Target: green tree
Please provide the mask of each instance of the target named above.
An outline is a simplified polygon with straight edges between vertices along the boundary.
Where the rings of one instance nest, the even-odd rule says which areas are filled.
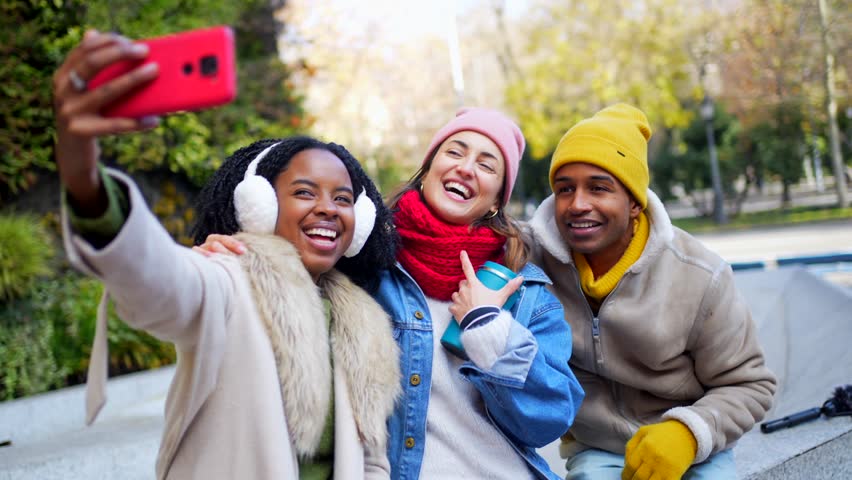
[[[658,154],[649,159],[649,167],[651,171],[652,187],[664,200],[676,198],[675,190],[679,189],[688,197],[695,208],[705,216],[712,214],[712,199],[708,191],[712,187],[708,145],[705,122],[696,111],[687,127],[667,129],[657,133],[662,145]],[[722,105],[717,104],[713,122],[713,128],[724,192],[728,197],[741,196],[734,188],[735,179],[743,175],[748,167],[749,157],[740,154],[738,147],[740,125],[736,118],[729,114]]]
[[[722,78],[725,88],[722,99],[748,132],[754,132],[756,136],[744,135],[740,140],[742,151],[751,154],[762,167],[758,174],[766,173],[790,180],[802,176],[795,172],[801,168],[793,165],[802,154],[796,150],[804,148],[805,140],[801,132],[806,132],[811,155],[819,149],[824,173],[831,172],[830,156],[821,146],[829,137],[828,120],[824,106],[826,97],[824,51],[821,39],[821,29],[818,2],[810,0],[747,0],[736,4],[718,27],[725,30],[729,48],[721,63]],[[829,0],[827,4],[836,15],[828,28],[837,46],[836,83],[838,98],[849,97],[849,72],[852,31],[850,27],[848,2]],[[771,135],[786,130],[784,118],[792,115],[802,120],[800,127],[792,128],[796,133],[796,138],[770,139]],[[794,115],[791,109],[799,109]],[[790,121],[790,125],[800,122]]]
[[[756,145],[756,152],[768,173],[776,176],[781,182],[783,187],[782,196],[782,207],[789,207],[791,200],[790,187],[800,180],[804,173],[803,168],[804,136],[802,128],[803,119],[801,106],[795,102],[784,102],[777,106],[773,117],[751,129],[750,133],[753,137]]]
[[[507,90],[507,102],[518,115],[533,156],[539,158],[554,148],[562,134],[577,121],[610,104],[621,101],[632,103],[645,111],[653,123],[670,127],[686,126],[690,117],[679,99],[695,94],[692,78],[694,67],[686,46],[691,34],[688,19],[699,13],[691,3],[674,0],[633,2],[611,1],[550,0],[539,2],[530,12],[530,17],[518,27],[526,30],[527,41],[518,57],[520,73]]]
[[[518,176],[515,189],[513,193],[513,198],[525,201],[530,201],[537,205],[542,200],[552,193],[548,180],[549,176],[550,161],[553,151],[549,152],[540,159],[536,159],[532,158],[529,148],[524,153],[521,162],[522,168],[519,169]],[[519,194],[523,191],[523,199]]]
[[[41,173],[53,170],[54,166],[51,157],[54,130],[51,102],[51,78],[64,53],[79,40],[85,12],[81,2],[0,0],[0,76],[3,80],[0,84],[0,181],[0,207],[12,196],[31,187]]]
[[[11,2],[4,0],[0,8],[0,74],[4,79],[4,99],[0,105],[0,188],[0,205],[31,186],[42,175],[49,174],[54,168],[51,158],[53,119],[50,97],[51,76],[67,52],[78,42],[86,28],[120,32],[132,38],[143,38],[216,24],[228,24],[234,27],[237,39],[239,95],[232,104],[208,111],[175,115],[166,118],[161,126],[145,134],[108,138],[103,141],[103,158],[108,163],[116,163],[131,171],[166,170],[185,177],[199,187],[232,151],[261,137],[279,137],[301,131],[304,123],[302,100],[288,81],[290,73],[277,56],[277,35],[282,27],[274,13],[283,6],[284,0],[248,0],[243,2],[187,0],[162,0],[117,2],[105,0],[67,0]]]

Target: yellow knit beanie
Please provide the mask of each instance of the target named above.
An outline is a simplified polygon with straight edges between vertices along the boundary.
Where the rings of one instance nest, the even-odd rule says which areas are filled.
[[[550,184],[553,189],[555,172],[565,164],[574,162],[591,164],[607,171],[614,175],[630,192],[643,209],[647,207],[647,190],[649,183],[649,174],[647,158],[647,144],[652,132],[645,114],[636,107],[621,103],[603,109],[590,118],[582,120],[569,130],[561,139],[552,157],[549,173]]]

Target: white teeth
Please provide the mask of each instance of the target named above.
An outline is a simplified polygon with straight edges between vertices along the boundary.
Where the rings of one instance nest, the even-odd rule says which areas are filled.
[[[334,239],[338,236],[337,232],[328,229],[320,228],[312,228],[304,232],[308,235],[317,235],[326,237]]]
[[[588,228],[592,227],[596,225],[594,222],[583,222],[579,223],[572,223],[570,224],[572,228]]]
[[[456,190],[462,194],[463,198],[468,199],[471,195],[471,191],[465,186],[457,182],[451,181],[444,184],[445,191],[452,189]]]

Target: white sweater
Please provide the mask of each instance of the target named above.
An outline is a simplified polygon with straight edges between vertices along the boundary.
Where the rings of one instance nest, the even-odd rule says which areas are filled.
[[[420,475],[420,480],[447,479],[535,479],[526,463],[492,422],[488,418],[484,402],[478,390],[459,373],[459,368],[465,361],[450,353],[441,345],[440,339],[452,317],[448,309],[451,304],[426,297],[433,324],[433,347],[432,378],[427,419],[425,450]],[[462,340],[470,354],[471,347],[467,338]],[[502,341],[505,346],[505,335]]]

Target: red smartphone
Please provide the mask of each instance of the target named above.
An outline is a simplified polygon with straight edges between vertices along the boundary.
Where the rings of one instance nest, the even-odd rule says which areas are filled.
[[[88,82],[88,87],[92,89],[146,63],[155,62],[159,65],[159,75],[153,81],[113,102],[102,111],[105,116],[137,118],[152,115],[162,115],[175,112],[205,109],[230,102],[235,98],[237,90],[234,39],[232,28],[225,26],[216,26],[137,41],[149,45],[149,54],[144,60],[119,62],[104,69]]]

